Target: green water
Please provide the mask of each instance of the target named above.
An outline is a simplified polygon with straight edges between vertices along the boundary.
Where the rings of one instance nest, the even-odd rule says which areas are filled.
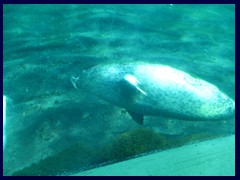
[[[101,164],[110,160],[122,160],[134,155],[154,150],[183,144],[182,135],[186,142],[234,133],[234,123],[218,122],[189,122],[167,119],[161,121],[157,118],[148,117],[145,127],[139,127],[127,114],[125,110],[114,107],[80,90],[75,90],[70,81],[70,76],[78,74],[85,69],[101,63],[129,61],[135,61],[139,60],[164,64],[177,68],[212,83],[234,100],[235,90],[235,5],[171,5],[164,5],[4,5],[3,20],[3,47],[3,73],[4,93],[14,101],[13,105],[8,107],[7,132],[7,148],[4,154],[4,175],[10,175],[26,167],[31,168],[21,174],[28,174],[51,175],[68,174],[95,164]],[[134,153],[116,152],[116,148],[111,148],[112,144],[121,144],[124,133],[128,133],[129,139],[125,142],[136,145],[153,135],[146,130],[145,137],[134,134],[141,142],[132,143],[132,131],[140,129],[144,128],[154,133],[154,140],[159,139],[169,142],[162,147],[162,143],[153,147],[147,144],[139,152],[134,150]],[[43,169],[44,163],[49,164],[54,161],[60,167]],[[79,156],[78,162],[73,159],[67,160],[75,151]],[[30,166],[34,163],[39,163],[39,166]],[[99,153],[100,150],[109,154]],[[172,136],[177,137],[174,142]],[[51,173],[48,169],[54,169]]]

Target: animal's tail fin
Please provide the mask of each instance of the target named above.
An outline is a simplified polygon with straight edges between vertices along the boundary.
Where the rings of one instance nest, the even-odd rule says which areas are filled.
[[[76,76],[72,75],[70,79],[71,81],[71,82],[76,89],[78,89],[77,86],[77,81],[79,80],[79,76]]]

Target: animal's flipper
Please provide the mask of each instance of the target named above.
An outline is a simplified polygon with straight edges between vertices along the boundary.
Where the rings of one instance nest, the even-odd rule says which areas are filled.
[[[142,114],[139,114],[135,112],[129,111],[128,112],[134,121],[140,125],[143,125],[143,121],[144,119]]]
[[[142,89],[139,85],[140,85],[140,83],[136,77],[132,75],[128,74],[124,77],[125,82],[126,81],[127,82],[138,91],[144,95],[148,96],[147,95],[147,93],[143,90]]]
[[[77,81],[79,80],[79,76],[71,76],[71,79],[70,77],[71,82],[76,89],[78,89],[77,86]]]

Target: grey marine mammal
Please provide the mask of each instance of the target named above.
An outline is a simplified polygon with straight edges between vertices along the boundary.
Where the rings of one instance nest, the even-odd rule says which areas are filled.
[[[105,101],[109,103],[126,109],[134,120],[139,124],[143,124],[143,116],[161,116],[185,120],[223,120],[234,117],[235,111],[235,101],[219,90],[216,86],[201,79],[195,78],[187,73],[169,66],[158,64],[143,62],[127,62],[123,63],[99,64],[85,71],[76,78],[72,77],[72,82],[76,88],[80,86],[89,93],[93,94]]]

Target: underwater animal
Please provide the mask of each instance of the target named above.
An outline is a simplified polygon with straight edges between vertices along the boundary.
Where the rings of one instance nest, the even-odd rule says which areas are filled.
[[[143,116],[160,116],[178,119],[194,121],[197,120],[207,120],[211,121],[216,120],[226,120],[234,117],[235,111],[235,101],[222,92],[214,85],[198,78],[196,78],[185,72],[166,65],[144,62],[126,62],[122,63],[118,63],[100,64],[83,71],[79,76],[70,78],[73,84],[76,88],[82,87],[85,91],[94,95],[109,103],[126,109],[134,120],[139,124],[143,125]]]
[[[6,96],[3,95],[3,151],[5,148],[6,138],[5,131],[6,117]]]

